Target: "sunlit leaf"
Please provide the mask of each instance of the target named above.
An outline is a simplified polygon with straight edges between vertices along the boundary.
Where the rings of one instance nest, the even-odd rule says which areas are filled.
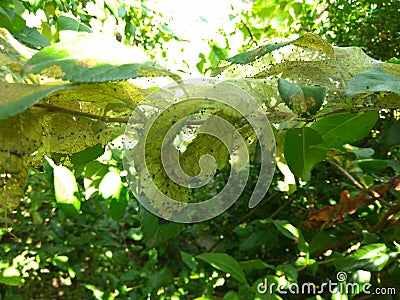
[[[246,64],[252,62],[257,59],[265,55],[266,54],[283,47],[289,45],[293,43],[293,41],[287,41],[289,42],[284,42],[278,43],[268,44],[261,46],[258,48],[253,50],[238,54],[230,58],[226,58],[226,60],[232,63],[239,64]]]
[[[72,41],[57,43],[43,49],[37,53],[25,64],[24,69],[27,73],[41,74],[49,77],[60,78],[75,82],[102,82],[122,80],[140,77],[163,76],[175,76],[164,68],[152,62],[140,62],[147,59],[144,54],[133,51],[131,47],[127,47],[113,39],[108,37],[96,34],[86,34]]]
[[[331,46],[326,42],[319,37],[315,35],[311,34],[306,34],[295,40],[293,40],[279,43],[267,44],[259,47],[259,48],[239,54],[233,57],[225,59],[228,61],[237,64],[246,64],[251,62],[271,52],[288,45],[292,44],[304,47],[322,51],[330,56],[333,56],[333,50]]]
[[[222,271],[230,274],[234,278],[243,284],[247,284],[246,276],[243,271],[240,265],[234,258],[229,255],[225,253],[204,253],[196,256],[196,257],[210,264],[214,267]]]
[[[74,174],[67,168],[63,166],[58,166],[51,163],[53,167],[54,177],[54,191],[57,203],[65,213],[71,216],[75,216],[78,215],[81,205],[78,188]]]
[[[17,269],[13,268],[6,268],[2,273],[2,275],[0,272],[0,283],[3,284],[11,286],[19,286],[23,285],[23,283],[20,272]]]
[[[374,244],[366,245],[358,249],[343,259],[339,260],[338,258],[335,262],[337,270],[344,271],[360,270],[373,271],[379,271],[383,269],[388,262],[390,257],[390,251],[385,244],[380,243]]]
[[[36,150],[40,148],[42,144],[41,127],[36,115],[30,108],[29,110],[5,120],[0,120],[0,200],[2,203],[6,202],[9,207],[12,208],[19,204],[24,194],[24,189],[28,171],[29,169],[37,167],[41,161],[41,158],[37,159],[34,155]]]
[[[18,40],[28,45],[30,45],[34,47],[46,47],[50,45],[50,43],[37,29],[33,28],[25,27],[22,31],[18,32],[15,32],[14,35]]]
[[[118,195],[121,188],[122,182],[119,173],[115,171],[110,171],[104,176],[99,185],[99,192],[102,197],[107,198],[108,198],[112,196]]]
[[[60,31],[65,30],[69,30],[81,32],[92,32],[92,30],[90,28],[83,24],[70,17],[64,16],[59,16],[57,20],[57,24],[59,32]]]
[[[25,110],[53,92],[64,89],[72,88],[70,85],[58,85],[54,86],[38,85],[32,85],[17,83],[12,83],[0,82],[0,88],[1,92],[0,97],[0,121],[11,117]]]

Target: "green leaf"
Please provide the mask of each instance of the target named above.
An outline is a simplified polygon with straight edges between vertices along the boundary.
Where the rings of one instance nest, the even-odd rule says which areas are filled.
[[[182,260],[185,264],[187,266],[192,270],[195,271],[197,270],[197,263],[193,256],[185,252],[181,251],[180,250],[180,255]]]
[[[236,292],[232,291],[228,291],[224,296],[223,300],[240,300],[240,298],[238,294]]]
[[[357,163],[361,169],[363,169],[364,172],[376,172],[383,171],[388,165],[386,161],[385,160],[373,159],[361,159],[363,160],[358,160]]]
[[[96,160],[90,162],[85,165],[84,178],[85,195],[86,199],[89,199],[94,196],[98,195],[98,191],[99,185],[102,180],[104,177],[109,171],[109,166],[103,164]]]
[[[25,27],[21,32],[18,32],[14,33],[15,38],[24,43],[28,45],[30,45],[34,47],[46,47],[50,45],[50,43],[37,29]]]
[[[166,286],[173,280],[173,274],[171,270],[166,268],[163,268],[157,272],[151,273],[149,276],[149,284],[155,289],[157,289],[161,287]]]
[[[310,242],[310,254],[314,254],[318,252],[326,249],[330,246],[338,241],[338,238],[332,234],[328,234],[328,233],[324,231],[320,231],[314,236]]]
[[[321,107],[324,102],[328,88],[324,86],[300,86],[304,94],[305,100],[306,98],[307,107],[307,111],[306,116],[312,116],[316,114]]]
[[[342,147],[348,152],[355,154],[358,159],[363,159],[370,158],[375,154],[375,150],[372,148],[364,148],[353,146],[349,144],[342,145],[344,146]]]
[[[379,115],[378,111],[372,111],[370,112],[354,114],[350,113],[338,114],[322,118],[311,125],[311,128],[317,131],[322,137],[324,141],[324,146],[328,147],[337,148],[347,143],[351,143],[360,140],[368,134],[375,124],[378,119]]]
[[[383,269],[388,262],[390,257],[390,251],[385,244],[379,243],[364,246],[358,249],[346,257],[342,259],[337,259],[335,262],[337,271],[341,271],[365,270],[368,271],[379,271]]]
[[[126,282],[130,282],[136,278],[140,275],[140,272],[137,270],[130,270],[121,275],[120,280]]]
[[[278,265],[276,268],[276,273],[279,277],[283,275],[290,281],[293,282],[297,282],[298,275],[298,271],[297,270],[294,266],[290,265]]]
[[[20,272],[17,269],[13,268],[6,268],[0,276],[0,283],[3,284],[11,286],[19,286],[23,285],[23,281],[22,281]]]
[[[289,129],[285,135],[284,154],[289,167],[294,174],[306,181],[311,178],[311,170],[315,165],[325,159],[326,155],[326,150],[319,147],[323,144],[323,140],[317,131],[311,128],[305,127],[299,128]]]
[[[43,49],[37,53],[25,64],[24,69],[27,73],[41,74],[47,76],[81,83],[116,81],[139,77],[162,76],[169,76],[177,78],[177,76],[153,62],[137,62],[147,58],[142,52],[134,51],[132,47],[127,47],[113,39],[97,34],[87,34],[70,41],[57,43]]]
[[[286,220],[274,220],[273,222],[276,228],[285,236],[293,240],[297,243],[298,243],[298,249],[303,252],[308,253],[309,244],[306,242],[300,229],[299,229],[294,226],[289,222]]]
[[[293,97],[296,95],[300,96],[304,98],[304,95],[302,89],[297,85],[286,80],[282,78],[278,78],[278,89],[280,94],[286,105],[288,105],[292,110],[291,105],[292,101],[291,97]]]
[[[360,73],[356,74],[350,81],[347,86],[346,95],[353,96],[365,93],[380,92],[392,92],[400,95],[400,77],[391,74],[384,71],[379,67],[375,67]]]
[[[106,199],[119,194],[122,184],[122,182],[119,173],[115,171],[109,171],[103,178],[100,183],[99,188],[99,192],[102,197]]]
[[[74,154],[70,157],[71,162],[75,165],[83,165],[97,158],[103,154],[104,152],[104,147],[100,144],[96,144],[95,146],[89,147],[81,151]]]
[[[242,269],[266,269],[266,268],[270,269],[275,270],[275,267],[272,265],[268,264],[264,262],[260,259],[252,259],[254,260],[240,261],[239,263]]]
[[[399,64],[400,64],[400,59],[395,57],[393,57],[387,61],[388,63]]]
[[[111,200],[109,210],[109,214],[112,218],[113,220],[117,221],[121,220],[124,217],[128,203],[129,197],[129,192],[127,188],[122,186],[121,185],[121,189],[120,189],[118,194],[114,195],[114,196]]]
[[[6,28],[11,32],[16,33],[23,30],[26,26],[26,22],[20,15],[15,13],[14,9],[11,9],[8,8],[4,9],[0,9],[0,27],[2,27]]]
[[[385,134],[383,142],[386,147],[392,147],[400,144],[400,133],[399,135],[400,129],[400,121],[398,121],[392,125],[387,131],[386,136]]]
[[[58,16],[57,23],[58,29],[59,31],[66,30],[70,30],[80,32],[92,32],[90,28],[83,24],[72,18],[64,16],[60,16],[59,18]]]
[[[297,39],[279,43],[272,43],[261,46],[256,49],[242,53],[226,59],[228,61],[237,64],[245,64],[250,63],[263,56],[285,46],[292,44],[303,47],[311,48],[316,50],[320,50],[326,53],[331,56],[333,56],[333,50],[331,46],[326,42],[319,37],[315,35],[307,33]]]
[[[235,64],[246,64],[250,63],[259,58],[278,49],[293,43],[293,41],[288,41],[286,42],[268,44],[261,46],[253,50],[238,54],[232,57],[225,59],[228,61]]]
[[[246,277],[240,265],[234,258],[229,255],[225,253],[204,253],[197,256],[196,257],[210,264],[214,267],[229,274],[234,278],[243,284],[247,284]]]
[[[70,216],[74,216],[78,215],[80,209],[81,203],[79,197],[79,192],[76,180],[74,174],[67,168],[63,166],[59,166],[55,165],[52,161],[48,159],[53,168],[54,178],[54,189],[56,201],[57,203],[66,214]]]
[[[141,205],[140,206],[140,212],[142,228],[144,238],[147,248],[153,248],[163,244],[168,240],[177,235],[184,227],[182,223],[168,222],[168,220],[166,224],[160,224],[162,219],[160,219]]]
[[[327,91],[327,87],[307,86],[297,86],[296,84],[288,82],[287,80],[280,78],[278,80],[278,89],[281,96],[287,106],[294,112],[298,115],[302,117],[308,118],[316,114],[321,107],[324,101]]]
[[[33,85],[18,83],[14,83],[0,82],[0,120],[6,119],[16,115],[22,112],[42,99],[48,95],[56,91],[71,88],[71,85],[58,85],[54,86],[38,85]]]

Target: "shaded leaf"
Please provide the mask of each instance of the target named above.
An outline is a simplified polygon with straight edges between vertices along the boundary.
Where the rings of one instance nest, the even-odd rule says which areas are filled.
[[[266,268],[270,269],[275,270],[275,266],[268,264],[264,262],[260,259],[252,259],[254,260],[240,261],[239,263],[242,269],[266,269]]]
[[[322,137],[324,141],[324,146],[329,147],[337,148],[347,143],[351,143],[360,140],[368,134],[375,124],[379,116],[378,111],[370,111],[370,112],[354,114],[350,113],[338,114],[321,118],[311,125],[311,128],[317,131]]]
[[[292,239],[295,243],[298,243],[298,249],[303,252],[308,253],[308,244],[304,238],[302,233],[301,230],[292,225],[291,223],[286,220],[274,220],[273,223],[278,230],[285,236],[288,238]]]
[[[210,264],[214,267],[222,271],[230,274],[234,278],[243,284],[247,284],[246,277],[240,265],[234,258],[229,255],[225,253],[204,253],[196,256],[196,257]]]
[[[157,289],[161,287],[166,286],[173,280],[173,274],[171,270],[167,268],[164,268],[156,272],[152,273],[149,274],[149,284],[155,289]]]
[[[383,160],[375,159],[361,159],[363,160],[358,160],[357,163],[364,172],[376,172],[383,171],[388,165],[387,161]]]
[[[327,91],[327,87],[307,86],[299,86],[284,79],[280,78],[278,80],[278,89],[281,96],[287,106],[294,112],[298,115],[302,117],[308,118],[316,114],[321,107],[324,101]]]
[[[398,121],[392,125],[388,130],[385,136],[383,142],[386,147],[391,147],[400,144],[400,133],[399,135],[400,129],[400,121]]]
[[[109,208],[109,213],[113,220],[118,221],[122,219],[124,217],[128,203],[129,199],[129,190],[125,187],[122,184],[121,187],[114,196],[111,200]]]
[[[339,238],[332,233],[330,234],[324,231],[320,231],[314,236],[310,242],[310,254],[314,254],[327,248],[338,241]]]
[[[325,158],[326,154],[326,150],[320,147],[323,143],[323,139],[316,130],[304,126],[303,128],[296,128],[288,130],[285,136],[284,155],[289,167],[294,174],[306,181],[311,178],[311,171],[314,166]]]
[[[197,269],[197,263],[193,256],[185,252],[181,251],[180,250],[180,255],[182,260],[185,264],[187,266],[192,270],[196,271]]]
[[[163,244],[168,240],[175,236],[184,228],[183,224],[179,223],[172,222],[168,222],[161,224],[160,219],[141,205],[140,206],[140,212],[142,228],[145,243],[148,248],[153,248],[159,246]]]
[[[72,155],[70,159],[72,164],[77,165],[83,165],[97,158],[103,154],[104,152],[104,147],[100,144],[96,144],[95,146],[89,147]]]
[[[16,38],[20,41],[28,45],[35,47],[46,47],[50,45],[50,43],[37,29],[33,28],[26,27],[21,31],[15,32],[13,33],[15,37]]]
[[[387,73],[379,67],[376,67],[357,74],[351,79],[347,86],[346,95],[353,96],[365,93],[380,92],[392,92],[400,95],[400,77]]]

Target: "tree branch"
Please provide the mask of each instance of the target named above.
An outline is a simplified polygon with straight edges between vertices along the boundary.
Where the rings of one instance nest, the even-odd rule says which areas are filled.
[[[354,186],[362,191],[366,191],[366,190],[363,185],[356,180],[353,176],[338,164],[337,163],[333,161],[327,160],[327,162],[338,169]]]

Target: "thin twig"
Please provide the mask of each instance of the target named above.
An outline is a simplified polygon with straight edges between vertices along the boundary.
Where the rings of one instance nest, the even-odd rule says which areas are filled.
[[[336,167],[344,176],[350,180],[350,181],[354,186],[362,191],[367,191],[362,184],[357,181],[351,174],[338,164],[337,163],[333,161],[327,160],[327,162]]]
[[[369,232],[373,232],[371,233],[377,232],[385,228],[385,227],[389,221],[396,213],[400,211],[400,204],[399,204],[392,206],[386,213],[380,221],[371,228],[370,227]]]
[[[116,118],[98,115],[93,114],[85,112],[73,110],[49,104],[36,103],[35,106],[36,107],[42,108],[46,109],[50,111],[59,112],[69,114],[76,116],[79,116],[97,120],[100,120],[106,123],[125,123],[125,124],[129,122],[129,118]],[[191,120],[187,120],[186,125],[201,125],[207,121],[203,119],[195,119]]]
[[[383,205],[388,207],[392,207],[396,205],[394,205],[390,203],[383,199],[383,195],[382,195],[375,191],[374,190],[365,188],[362,184],[357,181],[351,174],[339,165],[333,161],[327,160],[327,162],[334,166],[340,171],[342,172],[345,177],[349,179],[354,186],[360,190],[370,195],[373,199],[378,201]]]
[[[97,115],[85,112],[73,110],[62,107],[56,106],[54,105],[37,103],[35,106],[36,107],[42,108],[46,109],[50,111],[60,112],[84,117],[103,121],[107,123],[127,123],[129,122],[129,118],[115,118],[104,116]]]
[[[245,21],[241,18],[241,20],[240,20],[243,25],[248,33],[249,33],[249,35],[251,39],[256,46],[258,46],[258,43],[251,30]]]

